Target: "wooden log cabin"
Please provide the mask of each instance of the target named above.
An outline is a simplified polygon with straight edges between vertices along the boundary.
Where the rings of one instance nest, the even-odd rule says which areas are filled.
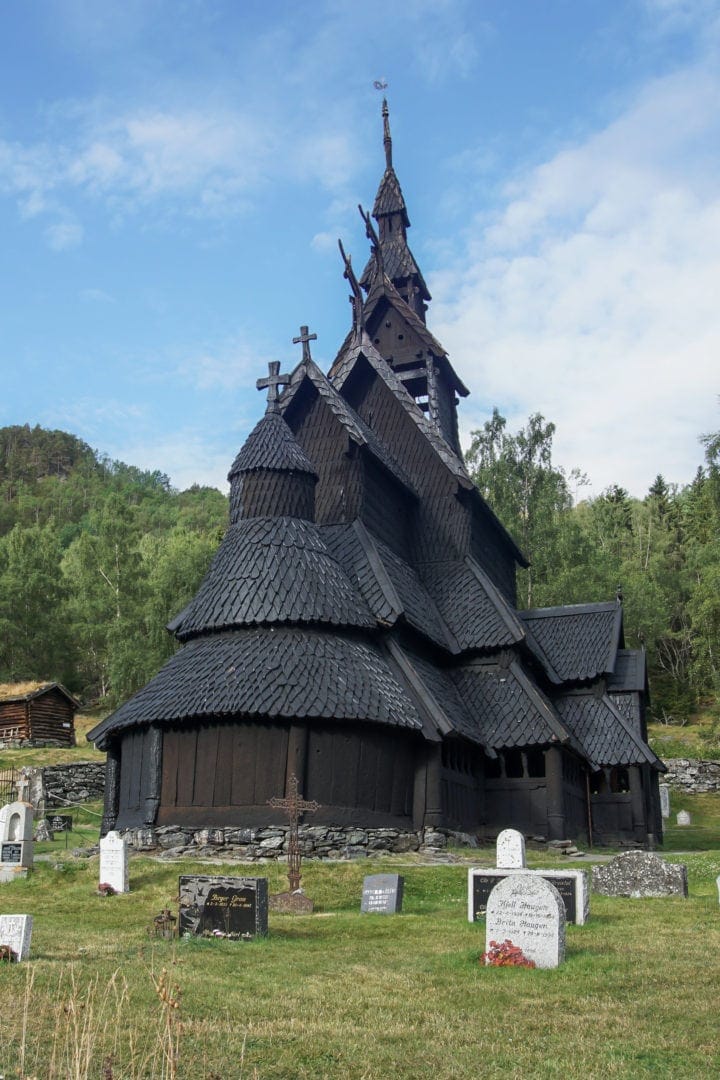
[[[24,682],[12,684],[0,684],[0,741],[16,741],[41,745],[75,746],[75,729],[74,718],[80,703],[61,684],[54,682]]]
[[[430,295],[407,241],[408,213],[393,164],[387,104],[383,105],[385,170],[367,226],[373,252],[359,283],[343,252],[353,305],[352,327],[327,375],[313,362],[307,328],[301,329],[302,360],[288,376],[270,365],[267,409],[230,468],[230,520],[227,532],[198,594],[169,626],[181,646],[153,680],[87,735],[108,753],[104,829],[250,827],[278,821],[267,801],[283,792],[294,773],[305,797],[322,804],[312,822],[342,828],[449,829],[492,835],[510,825],[536,836],[650,843],[661,841],[657,774],[665,768],[647,745],[644,714],[645,687],[643,655],[625,648],[620,602],[518,611],[514,574],[527,560],[474,486],[463,462],[458,439],[457,404],[468,392],[425,322]]]

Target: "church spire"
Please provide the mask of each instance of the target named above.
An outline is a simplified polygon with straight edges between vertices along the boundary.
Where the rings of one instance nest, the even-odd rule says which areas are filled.
[[[401,296],[420,319],[425,322],[426,303],[431,297],[421,273],[407,243],[407,229],[411,226],[402,190],[393,166],[392,153],[392,141],[387,100],[384,96],[382,105],[383,141],[386,167],[377,192],[372,213],[378,225],[381,261],[373,254],[365,269],[360,283],[368,291],[384,271]]]
[[[389,111],[386,97],[383,98],[382,111],[384,135],[384,144],[386,164],[386,169],[392,169],[392,140],[390,132],[389,119]]]

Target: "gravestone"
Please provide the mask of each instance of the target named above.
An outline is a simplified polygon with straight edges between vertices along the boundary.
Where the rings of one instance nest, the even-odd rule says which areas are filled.
[[[229,937],[236,939],[268,935],[268,882],[266,878],[193,875],[186,875],[179,878],[179,933],[203,936]]]
[[[109,884],[117,894],[129,892],[129,861],[128,846],[126,838],[115,831],[109,831],[100,841],[100,855],[99,880],[100,884]]]
[[[49,828],[53,832],[68,832],[72,831],[72,826],[73,820],[72,815],[63,815],[57,814],[47,819]]]
[[[523,872],[541,877],[556,888],[564,902],[566,922],[583,926],[589,917],[589,883],[587,871],[578,869],[523,870]],[[468,872],[468,921],[473,922],[485,914],[488,899],[494,887],[502,880],[510,876],[514,871],[491,868],[470,868]]]
[[[0,945],[8,945],[17,956],[18,961],[28,960],[33,921],[33,917],[29,915],[8,915],[0,915]]]
[[[691,823],[691,816],[689,812],[684,810],[680,810],[677,815],[677,826],[689,826]]]
[[[377,874],[364,877],[361,904],[361,913],[395,914],[401,912],[404,886],[404,878],[396,874]]]
[[[525,840],[523,834],[514,829],[505,829],[499,833],[496,842],[496,868],[501,869],[525,869]]]
[[[669,819],[670,815],[670,788],[668,784],[660,784],[659,788],[661,815],[664,820]]]
[[[25,876],[33,864],[33,809],[31,804],[23,802],[13,802],[0,808],[0,881],[13,881],[19,876]]]
[[[519,873],[510,875],[495,886],[488,900],[486,918],[486,953],[493,942],[502,943],[508,940],[520,948],[528,959],[533,960],[537,968],[555,968],[563,962],[565,951],[565,908],[559,893],[552,885],[536,874]]]
[[[635,898],[677,896],[688,897],[687,869],[684,864],[667,864],[656,854],[647,852],[635,851],[620,854],[603,866],[593,866],[592,871],[592,884],[595,891],[603,895]]]
[[[720,904],[720,876],[719,874],[716,880],[716,884],[718,891],[718,901]]]

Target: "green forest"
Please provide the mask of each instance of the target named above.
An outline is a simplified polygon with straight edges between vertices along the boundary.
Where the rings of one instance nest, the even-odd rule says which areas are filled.
[[[60,680],[87,704],[113,705],[144,684],[170,655],[176,644],[164,626],[187,604],[199,585],[227,525],[227,497],[213,488],[195,486],[177,492],[163,473],[143,471],[102,456],[72,434],[25,425],[0,428],[0,681]],[[552,463],[553,424],[535,414],[517,434],[508,433],[505,419],[496,411],[481,431],[475,431],[466,461],[478,487],[532,563],[518,578],[518,606],[527,607],[609,600],[622,591],[627,646],[647,649],[651,686],[651,713],[664,723],[679,722],[699,706],[714,712],[720,699],[720,434],[703,438],[704,464],[688,484],[675,489],[658,475],[644,499],[635,498],[616,485],[594,498],[582,497],[587,480],[577,469],[568,475]]]

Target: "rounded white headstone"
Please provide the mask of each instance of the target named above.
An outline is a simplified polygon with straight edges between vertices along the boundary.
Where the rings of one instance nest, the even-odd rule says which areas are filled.
[[[496,869],[525,869],[525,840],[523,834],[514,829],[505,829],[499,833],[496,843]]]
[[[565,950],[565,906],[557,889],[542,878],[531,874],[517,873],[506,878],[494,887],[488,898],[486,916],[486,952],[490,949],[492,941],[501,944],[507,940],[520,947],[527,958],[533,960],[537,968],[555,968],[563,962]]]
[[[677,815],[677,826],[687,826],[691,824],[691,816],[689,812],[684,810],[680,810]]]

